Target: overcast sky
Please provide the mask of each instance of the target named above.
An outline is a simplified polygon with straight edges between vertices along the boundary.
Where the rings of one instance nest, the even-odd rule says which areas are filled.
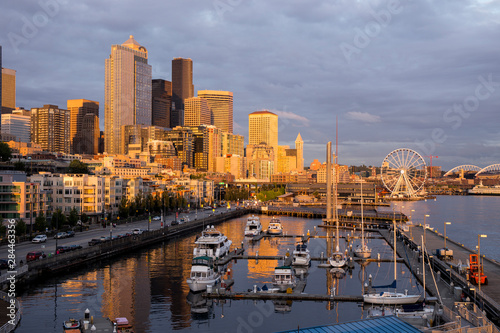
[[[469,1],[446,0],[434,1],[272,0],[171,0],[165,1],[103,0],[17,0],[3,2],[0,14],[0,43],[3,47],[3,66],[17,70],[17,104],[26,108],[55,104],[65,108],[67,99],[82,98],[99,101],[101,118],[104,113],[104,60],[109,57],[111,44],[122,44],[131,35],[149,51],[149,63],[153,69],[153,78],[171,79],[171,61],[175,56],[193,59],[195,91],[204,89],[227,90],[234,92],[234,132],[245,136],[247,143],[248,113],[266,108],[279,115],[279,144],[292,146],[299,131],[304,141],[306,166],[315,158],[324,162],[326,141],[335,142],[335,117],[339,124],[339,162],[343,164],[363,164],[380,166],[386,155],[396,148],[411,148],[423,155],[440,156],[432,162],[446,170],[461,164],[473,164],[483,167],[500,161],[500,2],[483,0]]]

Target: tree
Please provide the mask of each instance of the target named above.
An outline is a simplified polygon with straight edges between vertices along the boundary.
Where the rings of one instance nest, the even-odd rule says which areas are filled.
[[[118,206],[119,212],[119,216],[122,218],[127,218],[129,214],[128,200],[127,200],[126,196],[123,196],[120,203],[119,208]]]
[[[78,174],[88,174],[89,172],[89,170],[86,164],[78,160],[74,160],[70,163],[68,171],[69,173]]]
[[[39,213],[41,214],[37,216],[35,220],[34,227],[35,231],[45,232],[45,231],[47,227],[47,221],[43,213]]]
[[[59,227],[60,227],[65,224],[66,220],[66,216],[64,215],[60,209],[57,209],[52,216],[51,222],[52,226],[52,228],[59,229]]]
[[[75,207],[73,207],[70,212],[68,219],[68,222],[70,226],[75,226],[77,222],[79,219],[78,212]]]
[[[88,214],[82,213],[81,216],[81,222],[83,223],[87,223],[89,219],[87,215]]]
[[[26,166],[25,163],[20,161],[16,161],[14,164],[14,170],[19,171],[24,171],[26,170]]]
[[[20,219],[16,221],[15,231],[17,236],[20,236],[25,234],[27,229],[26,223],[21,219]]]
[[[0,157],[1,161],[5,162],[10,160],[12,156],[12,151],[8,144],[4,142],[0,142]]]

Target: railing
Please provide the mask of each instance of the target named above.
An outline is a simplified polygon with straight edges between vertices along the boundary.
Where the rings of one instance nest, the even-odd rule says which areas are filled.
[[[0,333],[7,333],[12,331],[16,328],[18,324],[21,319],[21,307],[19,302],[16,298],[15,301],[15,305],[16,309],[15,318],[10,319],[7,323],[0,327]],[[9,297],[7,293],[3,292],[0,291],[0,298],[4,301],[10,304],[10,302],[11,298]]]
[[[22,265],[24,266],[19,266],[16,268],[16,272],[15,277],[16,275],[16,280],[18,280],[17,277],[27,272],[28,270],[28,265]],[[2,284],[12,275],[10,274],[3,274],[5,275],[0,275],[0,284]]]

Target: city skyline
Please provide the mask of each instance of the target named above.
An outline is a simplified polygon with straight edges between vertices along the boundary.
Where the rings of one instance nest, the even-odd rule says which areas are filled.
[[[361,4],[317,2],[307,3],[223,2],[225,6],[201,2],[188,7],[182,2],[156,3],[153,10],[125,2],[118,8],[106,3],[90,2],[82,6],[65,1],[47,0],[39,4],[11,3],[0,15],[0,43],[3,47],[3,66],[17,71],[17,105],[29,109],[48,104],[63,106],[68,99],[88,99],[100,102],[101,129],[104,129],[104,59],[108,57],[110,45],[121,43],[131,34],[148,48],[153,79],[171,80],[171,60],[177,57],[192,58],[194,90],[220,90],[234,92],[234,133],[248,137],[248,114],[265,108],[279,116],[280,145],[292,145],[299,131],[304,139],[304,157],[306,166],[315,158],[324,160],[326,141],[335,141],[335,117],[339,116],[339,162],[343,164],[363,164],[379,166],[386,155],[395,149],[405,147],[414,149],[422,155],[436,155],[440,158],[433,162],[448,169],[461,164],[489,165],[500,162],[500,136],[495,118],[500,102],[500,71],[498,37],[497,3],[485,1],[462,1],[451,4],[411,2],[369,2]],[[147,25],[141,18],[147,15],[150,19]]]

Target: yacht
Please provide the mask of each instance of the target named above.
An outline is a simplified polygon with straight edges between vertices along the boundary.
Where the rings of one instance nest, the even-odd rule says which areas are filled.
[[[260,222],[260,218],[256,216],[252,215],[253,216],[248,217],[247,222],[245,229],[245,236],[255,236],[259,235],[262,231],[262,225]]]
[[[203,291],[207,289],[207,286],[213,286],[220,280],[221,276],[214,268],[213,258],[207,256],[193,257],[190,277],[186,281],[189,286],[190,290],[194,292]]]
[[[275,271],[273,281],[273,285],[278,288],[279,288],[280,291],[285,291],[289,288],[293,289],[296,285],[296,278],[294,274],[293,269],[289,266],[279,266],[275,268]]]
[[[283,228],[279,219],[273,217],[270,222],[267,231],[267,233],[271,235],[281,235],[283,232]]]
[[[196,246],[193,251],[193,257],[207,256],[213,259],[221,258],[229,253],[232,242],[212,225],[203,230],[202,234],[195,242]]]
[[[500,195],[500,185],[490,186],[486,186],[482,184],[482,182],[478,185],[477,185],[473,188],[468,190],[468,194],[471,195]]]
[[[335,268],[339,268],[347,265],[347,259],[345,255],[341,252],[340,252],[338,247],[337,246],[336,252],[332,254],[332,256],[328,259],[331,266]]]
[[[292,265],[297,266],[309,266],[311,261],[310,252],[307,248],[307,244],[298,244],[297,243],[296,248],[293,252],[293,258]]]

